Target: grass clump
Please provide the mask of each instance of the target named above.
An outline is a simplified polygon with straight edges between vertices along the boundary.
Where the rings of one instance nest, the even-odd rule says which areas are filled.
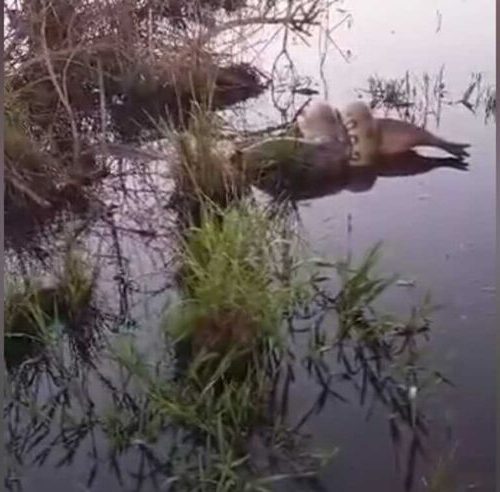
[[[338,335],[339,339],[349,338],[354,339],[360,338],[367,341],[371,338],[375,340],[380,339],[384,336],[384,325],[373,309],[373,303],[395,282],[395,277],[385,278],[378,278],[373,275],[373,271],[380,257],[381,242],[370,249],[360,265],[354,267],[349,259],[336,265],[336,270],[339,276],[341,288],[335,302],[336,310],[338,314],[339,326]],[[370,318],[378,320],[376,324],[372,325],[366,321]],[[376,330],[372,327],[376,325]]]
[[[178,157],[174,163],[173,172],[176,189],[173,201],[179,205],[177,208],[181,214],[187,212],[196,222],[200,220],[204,203],[210,202],[223,207],[242,197],[248,189],[248,184],[243,173],[231,161],[232,148],[230,144],[221,139],[222,131],[222,122],[219,117],[202,105],[196,104],[193,108],[188,124],[183,130],[173,130],[172,133]]]
[[[423,405],[428,373],[421,364],[415,337],[428,331],[425,320],[412,319],[407,323],[380,317],[372,307],[390,281],[376,278],[373,271],[379,248],[372,250],[357,268],[349,262],[329,263],[320,260],[298,261],[297,244],[284,214],[275,216],[254,204],[240,203],[223,211],[205,206],[201,224],[190,227],[182,239],[181,259],[184,264],[181,301],[169,311],[163,331],[168,343],[158,344],[159,350],[141,349],[133,338],[143,333],[124,333],[110,343],[106,367],[93,366],[90,374],[104,385],[97,386],[111,396],[104,412],[88,397],[82,409],[69,408],[83,395],[80,387],[88,378],[79,371],[71,371],[54,355],[64,377],[56,380],[69,394],[64,400],[56,398],[39,413],[48,421],[56,422],[54,408],[67,404],[64,429],[55,428],[60,440],[70,432],[80,435],[98,428],[108,440],[110,454],[117,476],[130,469],[129,459],[119,466],[118,459],[129,453],[148,463],[152,473],[172,491],[271,491],[276,481],[313,477],[325,463],[325,453],[303,450],[304,440],[300,433],[306,421],[319,413],[331,399],[343,399],[343,387],[359,395],[359,403],[372,409],[376,402],[387,409],[396,447],[410,432],[410,438],[428,435]],[[294,401],[294,381],[306,377],[312,386],[297,388],[311,396],[311,406],[300,416],[289,410]],[[41,430],[28,428],[27,440],[44,458],[58,448],[40,438]],[[185,341],[194,348],[181,372],[175,370],[176,342]],[[74,439],[64,449],[68,456],[74,455],[84,439]],[[301,268],[312,263],[322,270],[311,276]],[[21,441],[16,435],[8,444],[17,450]],[[23,385],[13,385],[23,397]],[[24,398],[14,404],[23,406]]]
[[[191,228],[183,242],[182,256],[183,266],[182,282],[186,297],[169,318],[169,332],[178,340],[190,338],[194,352],[208,352],[227,353],[229,348],[252,350],[264,339],[277,344],[280,338],[280,327],[283,319],[303,293],[301,284],[297,282],[283,282],[283,274],[279,266],[279,258],[283,245],[291,245],[279,235],[281,223],[272,220],[265,211],[254,206],[234,205],[218,216],[215,209],[206,209],[200,226]]]
[[[269,212],[254,204],[242,203],[223,210],[206,205],[199,225],[190,227],[182,240],[181,259],[183,267],[181,280],[182,300],[167,312],[165,327],[167,338],[174,341],[174,346],[187,348],[186,352],[177,351],[177,357],[183,359],[184,369],[174,380],[159,378],[146,369],[132,370],[146,385],[149,400],[161,416],[194,434],[200,453],[196,461],[196,469],[180,478],[179,487],[184,490],[258,490],[248,483],[251,472],[248,444],[251,436],[259,428],[273,432],[274,424],[269,414],[269,405],[277,363],[286,347],[287,334],[283,321],[305,297],[306,290],[293,265],[283,263],[283,248],[289,252],[294,246],[293,240],[283,234],[284,220],[269,217]]]
[[[51,336],[51,330],[57,323],[65,323],[69,329],[78,328],[85,312],[91,301],[94,288],[94,281],[92,273],[85,261],[74,253],[69,253],[65,258],[61,269],[54,277],[43,279],[29,279],[25,282],[14,280],[7,280],[5,304],[5,354],[8,366],[12,367],[45,344]]]

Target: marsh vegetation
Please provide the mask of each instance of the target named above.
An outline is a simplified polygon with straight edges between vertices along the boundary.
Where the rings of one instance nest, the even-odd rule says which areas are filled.
[[[428,490],[438,490],[448,478],[445,460],[435,454],[427,401],[452,382],[427,357],[434,307],[429,295],[407,305],[407,316],[388,308],[387,294],[398,289],[397,277],[380,274],[381,243],[358,255],[336,251],[320,256],[307,240],[296,201],[306,196],[304,173],[279,167],[248,168],[238,150],[268,136],[296,136],[296,117],[316,91],[299,73],[288,51],[290,39],[307,41],[317,29],[335,53],[349,59],[333,38],[334,30],[353,21],[344,8],[317,0],[302,2],[197,2],[21,0],[5,8],[9,23],[5,40],[5,152],[7,251],[5,354],[7,373],[4,411],[8,473],[5,485],[10,490],[32,490],[31,474],[36,467],[75,467],[85,490],[106,488],[111,470],[115,490],[228,491],[278,490],[281,485],[318,491],[322,470],[343,451],[336,443],[321,447],[308,434],[308,424],[326,409],[335,417],[336,405],[357,405],[368,415],[381,408],[402,472],[403,487],[408,491],[424,481]],[[425,126],[430,116],[438,119],[443,105],[459,104],[494,118],[496,92],[475,73],[462,98],[447,97],[444,70],[435,77],[383,79],[375,74],[359,92],[373,107]],[[245,129],[220,110],[267,93],[281,116],[280,123]],[[337,176],[329,194],[375,182],[377,175],[412,175],[410,158],[404,165]],[[247,60],[270,39],[260,31],[272,27],[284,40],[268,74]],[[464,170],[466,166],[415,158],[415,175],[441,166]],[[258,193],[268,179],[275,184],[271,197]],[[321,196],[320,177],[310,178],[314,197]],[[299,405],[304,386],[315,397]],[[431,464],[417,477],[416,463]],[[245,37],[259,39],[249,47],[242,42]]]
[[[6,419],[11,433],[7,445],[12,460],[32,459],[41,466],[57,452],[59,442],[65,450],[61,463],[70,462],[87,437],[100,443],[105,438],[117,475],[121,474],[118,456],[138,450],[144,467],[150,468],[151,478],[145,470],[141,480],[160,480],[172,490],[265,490],[278,480],[312,479],[335,449],[308,450],[300,428],[331,399],[344,400],[341,387],[348,381],[358,391],[362,405],[373,399],[390,408],[394,436],[413,435],[413,453],[418,453],[427,430],[422,405],[425,392],[445,378],[419,364],[419,348],[429,329],[427,306],[413,311],[407,321],[379,314],[373,309],[378,298],[394,281],[375,276],[377,247],[358,266],[345,262],[332,263],[306,258],[287,210],[268,210],[248,202],[220,211],[207,206],[200,224],[189,228],[180,242],[179,261],[182,267],[181,297],[166,310],[163,322],[156,327],[157,351],[144,351],[137,341],[140,331],[119,333],[114,339],[101,340],[98,351],[92,359],[77,357],[69,367],[65,355],[72,332],[59,330],[45,318],[39,319],[44,346],[38,356],[28,358],[11,373]],[[299,419],[290,420],[288,404],[295,376],[303,370],[318,388],[318,398]],[[96,444],[87,486],[91,487],[100,460]],[[54,437],[41,446],[49,432]],[[35,400],[25,398],[35,390]],[[104,390],[108,397],[95,398]],[[410,466],[407,480],[412,480]]]

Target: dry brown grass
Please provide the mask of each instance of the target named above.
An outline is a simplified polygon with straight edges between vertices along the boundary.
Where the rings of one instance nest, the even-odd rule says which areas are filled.
[[[233,50],[215,46],[214,39],[238,26],[246,29],[265,24],[286,25],[298,32],[304,32],[305,26],[314,23],[318,1],[309,1],[300,9],[276,7],[274,2],[257,0],[252,2],[206,0],[176,1],[141,0],[20,0],[5,10],[10,22],[4,40],[5,62],[4,69],[8,82],[12,113],[22,112],[22,124],[13,117],[7,138],[8,170],[6,174],[11,197],[24,199],[38,207],[50,205],[48,198],[68,180],[79,183],[100,170],[94,154],[95,145],[112,140],[139,141],[158,138],[158,121],[168,119],[178,124],[190,118],[192,101],[210,105],[210,110],[245,99],[261,92],[264,86],[259,72],[248,64],[235,62]]]

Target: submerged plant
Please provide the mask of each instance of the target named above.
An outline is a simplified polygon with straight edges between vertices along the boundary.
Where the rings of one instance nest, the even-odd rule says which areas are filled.
[[[383,334],[384,323],[377,323],[378,331],[373,333],[373,329],[367,321],[367,317],[378,319],[373,310],[373,302],[394,282],[395,278],[376,278],[373,274],[373,270],[377,263],[380,253],[381,244],[377,244],[368,253],[359,266],[353,267],[349,261],[337,263],[336,267],[341,283],[341,289],[336,299],[335,305],[339,316],[339,339],[348,338],[361,338],[367,340],[371,337],[378,340]]]

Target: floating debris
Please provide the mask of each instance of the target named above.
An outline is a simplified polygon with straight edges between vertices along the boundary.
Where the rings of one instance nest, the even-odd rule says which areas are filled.
[[[495,293],[496,291],[496,287],[492,286],[484,286],[486,287],[482,287],[481,290],[482,292],[491,293]]]
[[[396,282],[396,285],[400,287],[413,287],[416,285],[415,281],[411,280],[409,280],[401,279]]]

